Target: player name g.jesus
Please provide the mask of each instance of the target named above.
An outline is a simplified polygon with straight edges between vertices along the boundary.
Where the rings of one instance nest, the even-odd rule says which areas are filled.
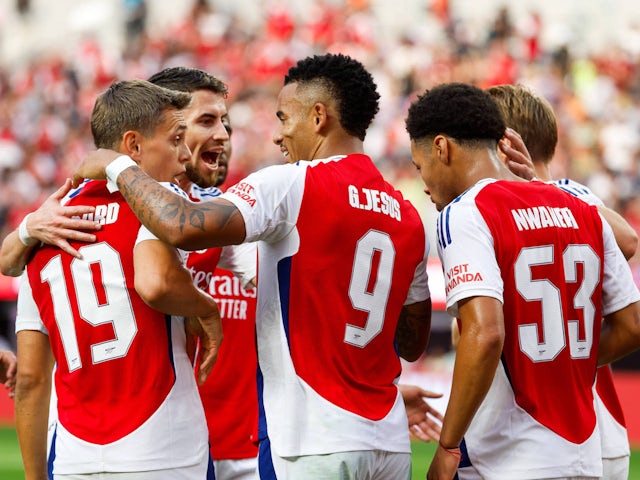
[[[362,188],[359,190],[355,185],[349,185],[348,189],[349,193],[349,202],[352,207],[384,214],[399,221],[401,220],[400,206],[398,201],[385,192],[381,192],[374,189]]]

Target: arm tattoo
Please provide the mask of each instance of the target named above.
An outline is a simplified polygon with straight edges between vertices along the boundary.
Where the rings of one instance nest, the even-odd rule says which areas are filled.
[[[241,217],[239,211],[232,205],[220,204],[215,201],[210,202],[194,203],[168,190],[147,175],[138,167],[132,167],[123,171],[118,178],[118,186],[122,194],[141,223],[162,240],[177,246],[189,248],[195,245],[202,245],[195,248],[227,244],[224,239],[217,241],[216,237],[234,233],[224,231],[226,227],[230,227],[233,221]],[[179,238],[173,242],[170,235],[175,232],[180,232]]]

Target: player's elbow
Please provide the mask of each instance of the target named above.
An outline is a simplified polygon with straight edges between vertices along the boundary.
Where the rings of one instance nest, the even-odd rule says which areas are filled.
[[[424,349],[417,351],[409,351],[405,349],[401,352],[400,353],[401,358],[408,362],[414,362],[418,360],[424,352],[425,351]]]
[[[627,260],[634,256],[637,250],[638,244],[638,236],[635,230],[630,229],[630,231],[623,238],[619,239],[618,244],[623,254]]]
[[[24,398],[28,396],[36,394],[40,395],[49,389],[51,380],[50,374],[43,371],[34,370],[29,370],[26,366],[22,365],[18,370],[16,378],[15,394],[17,398]]]
[[[23,265],[17,265],[9,261],[5,255],[2,255],[2,252],[0,250],[0,271],[3,275],[13,277],[17,277],[21,275],[24,270]]]
[[[486,351],[491,355],[495,355],[500,356],[502,352],[504,344],[504,334],[501,334],[497,332],[487,337],[489,338],[485,338],[484,346]]]
[[[499,328],[486,328],[475,333],[476,338],[475,345],[478,354],[483,358],[498,358],[501,356],[504,344],[505,334],[503,329]],[[473,334],[473,331],[468,333]]]
[[[431,319],[431,299],[404,306],[401,311],[396,329],[395,339],[398,353],[404,360],[411,362],[417,361],[425,351],[428,344],[430,331]]]
[[[140,275],[136,274],[134,282],[135,290],[145,303],[156,310],[160,310],[160,307],[166,296],[170,294],[170,286],[161,275],[156,275],[148,273]]]
[[[172,228],[168,227],[163,229],[162,234],[159,238],[164,242],[170,245],[175,248],[180,248],[185,250],[189,250],[189,243],[188,239],[182,231],[178,228]]]
[[[14,269],[12,269],[10,265],[6,265],[4,261],[3,263],[1,256],[0,259],[0,271],[3,275],[8,276],[18,276],[14,274]]]
[[[633,344],[635,345],[636,349],[640,348],[640,302],[636,302],[631,306],[632,310],[632,320],[630,323],[630,333],[633,339]]]

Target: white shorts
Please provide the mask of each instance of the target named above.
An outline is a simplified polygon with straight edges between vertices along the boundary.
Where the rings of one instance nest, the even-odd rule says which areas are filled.
[[[215,480],[255,480],[258,478],[257,473],[257,457],[251,458],[227,460],[214,460]]]
[[[603,458],[603,473],[602,480],[628,480],[629,476],[629,465],[630,457],[627,455],[622,457],[612,458]]]
[[[411,476],[411,453],[399,453],[376,450],[374,451],[363,451],[341,452],[332,454],[282,458],[272,454],[273,466],[278,479],[287,480],[305,479],[324,480],[409,480]]]
[[[467,466],[458,469],[458,480],[483,480],[483,478],[473,466]],[[551,478],[537,479],[539,480],[602,480],[607,477],[555,477]]]
[[[160,480],[202,480],[206,478],[207,470],[207,462],[193,466],[173,469],[169,469],[139,472],[100,473],[86,474],[78,474],[58,475],[54,474],[53,479],[56,480]]]

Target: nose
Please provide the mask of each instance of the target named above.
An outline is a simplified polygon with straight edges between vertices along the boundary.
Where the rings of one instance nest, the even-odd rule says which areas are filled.
[[[183,163],[187,162],[191,159],[192,153],[186,142],[182,142],[182,147],[180,150],[180,162]]]
[[[213,138],[216,140],[224,142],[229,140],[229,135],[227,130],[224,125],[221,121],[218,121],[214,130],[214,133]]]
[[[279,145],[281,144],[283,139],[282,134],[278,131],[273,135],[272,140],[274,144]]]

